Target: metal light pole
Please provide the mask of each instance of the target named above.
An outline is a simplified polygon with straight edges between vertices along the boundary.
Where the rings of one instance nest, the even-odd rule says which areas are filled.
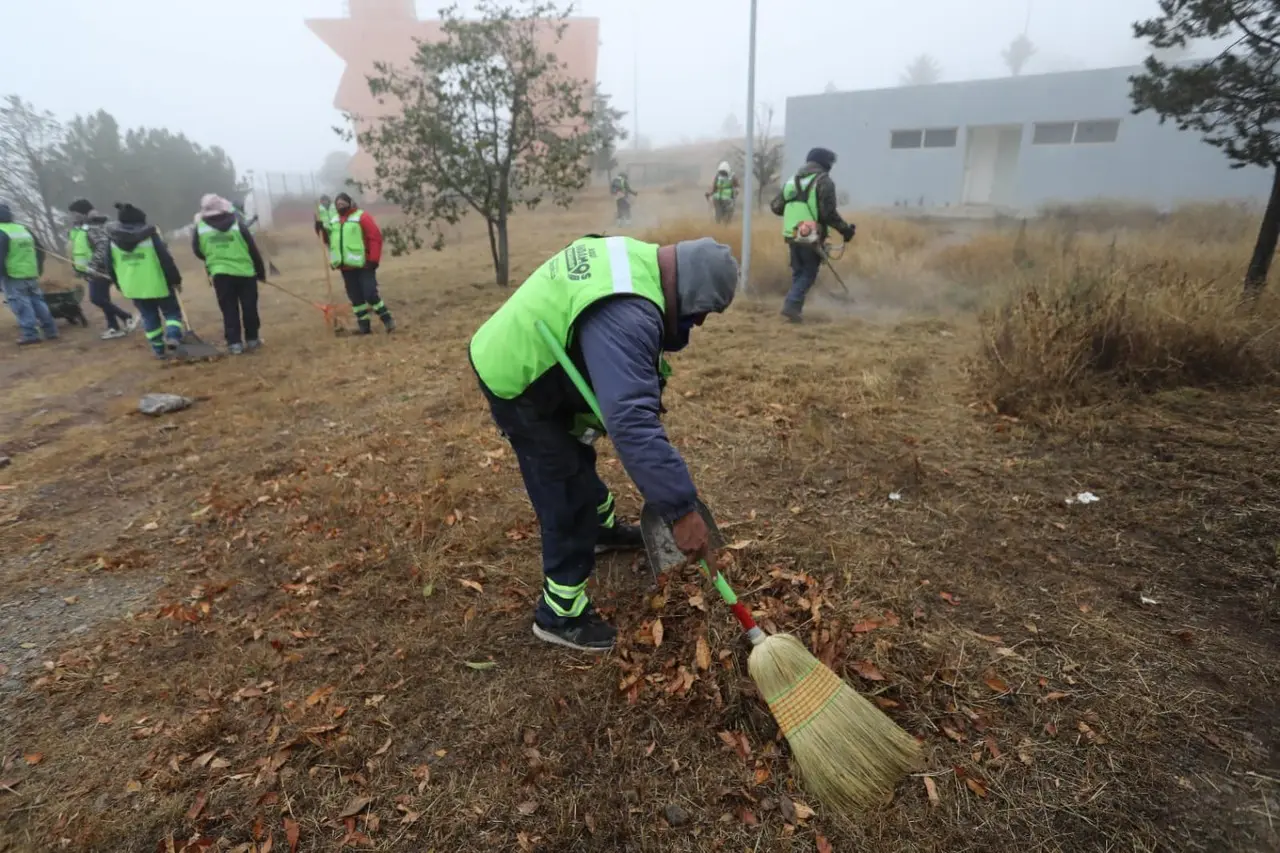
[[[754,182],[755,77],[756,63],[757,0],[751,0],[750,12],[749,60],[746,127],[745,164],[746,173],[744,185],[745,203],[744,209],[739,288],[743,292],[747,292],[750,272],[752,225],[753,212],[755,199]]]

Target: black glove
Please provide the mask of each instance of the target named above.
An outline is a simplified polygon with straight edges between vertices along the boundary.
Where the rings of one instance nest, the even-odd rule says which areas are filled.
[[[367,264],[367,268],[372,271],[376,271],[379,267],[379,262],[370,262]]]
[[[840,232],[845,242],[849,242],[855,237],[856,227],[853,223],[847,223],[845,229]]]

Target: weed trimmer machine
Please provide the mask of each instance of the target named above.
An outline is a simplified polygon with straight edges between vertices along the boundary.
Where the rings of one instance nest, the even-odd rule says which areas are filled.
[[[747,668],[791,748],[800,776],[807,788],[830,808],[847,813],[859,811],[880,802],[920,761],[920,746],[916,740],[812,655],[797,638],[787,634],[766,635],[720,571],[702,558],[698,566],[731,610],[752,646]],[[671,528],[651,506],[643,508],[641,524],[647,555],[654,573],[684,564],[686,559],[676,545]],[[545,324],[538,320],[537,330],[601,423],[605,422],[596,398],[560,342]],[[712,549],[723,547],[724,540],[709,509],[699,501],[696,508],[707,524]]]

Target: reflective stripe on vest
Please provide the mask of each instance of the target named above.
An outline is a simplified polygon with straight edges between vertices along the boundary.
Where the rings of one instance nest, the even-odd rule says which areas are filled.
[[[35,279],[39,278],[39,267],[34,236],[26,227],[17,223],[0,223],[0,231],[8,235],[9,243],[4,273],[7,278],[18,280]]]
[[[116,279],[122,294],[128,299],[154,299],[167,297],[170,292],[167,281],[156,250],[155,237],[150,237],[136,245],[131,251],[124,251],[113,239],[110,247]]]
[[[715,180],[715,188],[713,192],[714,198],[725,200],[732,199],[734,196],[733,177],[729,176],[722,176],[718,174]]]
[[[206,267],[210,275],[224,275],[250,278],[255,277],[256,273],[248,245],[241,231],[239,221],[225,231],[221,231],[202,221],[197,225],[197,234],[201,250],[205,257]]]
[[[789,240],[795,237],[796,228],[802,221],[818,221],[818,214],[816,184],[818,173],[788,180],[783,189],[783,197],[785,204],[783,216],[783,236]]]
[[[517,397],[557,363],[553,352],[536,329],[536,323],[542,320],[566,350],[571,344],[574,324],[582,312],[598,301],[622,295],[646,298],[664,313],[665,300],[657,262],[657,245],[621,236],[580,239],[542,264],[478,330],[470,342],[471,361],[481,380],[494,395],[507,400]]]
[[[366,265],[366,249],[363,230],[359,223],[364,213],[358,209],[350,213],[345,221],[335,217],[330,223],[330,262],[333,267],[362,268]]]
[[[71,230],[69,239],[70,247],[69,251],[73,264],[74,269],[78,272],[83,273],[87,272],[93,255],[92,247],[89,239],[87,226],[81,225]]]

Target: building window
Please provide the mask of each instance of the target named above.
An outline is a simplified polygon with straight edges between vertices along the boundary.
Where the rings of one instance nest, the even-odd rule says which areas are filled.
[[[891,132],[890,145],[891,149],[916,149],[921,147],[924,133],[922,130],[899,130]]]
[[[924,131],[923,144],[923,148],[952,148],[956,146],[958,132],[958,128],[947,128],[945,129],[928,129]]]
[[[1100,120],[1098,121],[1085,121],[1077,122],[1074,139],[1075,144],[1113,143],[1118,139],[1119,120]]]
[[[936,128],[930,129],[896,130],[891,132],[890,149],[950,148],[955,147],[957,142],[958,128]]]
[[[1120,120],[1094,120],[1074,122],[1055,122],[1035,123],[1032,144],[1040,145],[1088,144],[1113,143],[1117,140]]]
[[[1057,122],[1053,123],[1034,123],[1032,145],[1071,144],[1075,129],[1075,122]]]

